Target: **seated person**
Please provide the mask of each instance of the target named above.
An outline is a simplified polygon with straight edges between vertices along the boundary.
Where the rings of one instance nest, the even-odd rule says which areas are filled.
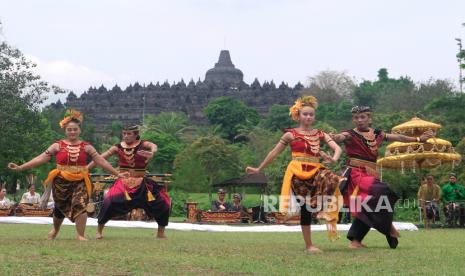
[[[465,200],[465,188],[461,184],[457,183],[457,177],[455,173],[451,173],[449,178],[449,182],[442,186],[442,200],[444,204],[444,211],[446,216],[446,220],[449,226],[453,226],[457,225],[457,221],[460,217],[460,225],[464,227],[465,221],[465,208],[462,202]]]
[[[211,211],[227,211],[231,208],[231,204],[230,203],[225,201],[225,192],[223,189],[219,189],[217,195],[218,193],[218,198],[217,200],[212,202],[211,209]]]
[[[440,220],[439,215],[439,209],[438,204],[441,197],[441,191],[440,186],[434,183],[434,176],[428,175],[426,178],[426,183],[421,185],[418,191],[418,198],[420,206],[425,214],[428,220],[438,221]]]
[[[247,213],[247,209],[241,203],[242,198],[240,194],[239,193],[235,193],[233,196],[233,202],[230,207],[228,211],[239,212],[246,214]]]
[[[9,200],[6,196],[6,188],[1,188],[0,191],[0,209],[9,209],[13,204],[13,202]]]
[[[20,204],[37,205],[39,204],[40,200],[40,194],[35,192],[35,186],[34,184],[30,184],[28,188],[29,191],[23,194],[22,198],[21,199]]]
[[[247,223],[249,218],[249,216],[248,211],[246,207],[242,205],[241,200],[242,200],[242,196],[238,193],[235,193],[233,196],[233,203],[232,203],[230,208],[229,211],[236,212],[241,212],[241,220],[243,223]]]

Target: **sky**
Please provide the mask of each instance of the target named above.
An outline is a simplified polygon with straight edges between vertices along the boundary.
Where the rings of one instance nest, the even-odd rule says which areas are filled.
[[[322,0],[318,1],[282,0],[179,0],[153,1],[131,0],[90,0],[70,1],[48,0],[0,0],[1,39],[18,48],[28,57],[38,64],[37,71],[45,80],[80,95],[89,87],[104,84],[108,89],[117,84],[124,88],[131,83],[170,82],[204,79],[206,71],[214,66],[222,49],[228,49],[236,67],[243,71],[245,82],[250,83],[257,77],[260,82],[273,80],[277,83],[285,82],[294,85],[323,70],[345,71],[359,81],[376,79],[378,68],[387,68],[391,77],[410,76],[416,83],[432,79],[446,79],[457,83],[459,72],[456,57],[458,47],[455,38],[465,39],[465,0],[427,0]]]

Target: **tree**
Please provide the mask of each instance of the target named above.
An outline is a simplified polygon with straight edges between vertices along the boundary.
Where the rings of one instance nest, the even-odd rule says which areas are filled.
[[[143,128],[147,130],[152,131],[159,134],[166,134],[170,135],[179,141],[180,141],[185,131],[189,129],[188,124],[188,118],[186,114],[181,112],[177,113],[175,112],[163,112],[155,116],[149,114],[145,117],[144,124]]]
[[[182,146],[174,137],[169,134],[163,133],[158,133],[151,131],[145,131],[141,133],[142,139],[150,141],[156,144],[158,148],[158,150],[154,157],[148,165],[148,170],[155,172],[171,172],[173,168],[173,163],[177,154],[182,150]]]
[[[349,99],[352,94],[355,87],[356,86],[354,78],[351,77],[344,71],[326,70],[320,72],[314,76],[308,77],[308,84],[306,89],[304,89],[302,93],[312,95],[318,98],[320,102],[335,102],[341,99]]]
[[[415,93],[416,88],[414,82],[408,77],[401,77],[398,79],[389,78],[387,70],[388,69],[382,68],[378,71],[378,80],[374,82],[368,81],[362,82],[354,91],[354,100],[357,105],[367,105],[372,107],[376,112],[386,112],[407,111],[412,110],[411,102],[416,100]]]
[[[278,105],[274,104],[276,105],[271,106],[266,117],[265,118],[262,122],[263,127],[269,130],[273,131],[280,130],[291,127],[295,126],[296,124],[291,118],[289,115],[289,106],[285,105]]]
[[[350,111],[353,104],[348,101],[341,101],[337,103],[325,103],[319,104],[318,108],[316,111],[316,122],[324,122],[328,124],[337,129],[346,129],[351,126],[351,122],[352,116]]]
[[[110,127],[110,131],[109,135],[112,137],[120,137],[123,128],[123,124],[122,122],[118,120],[113,120]]]
[[[231,141],[237,136],[239,128],[245,125],[256,125],[259,121],[259,117],[258,113],[255,109],[247,107],[243,102],[229,97],[219,97],[207,103],[209,104],[204,109],[204,113],[210,123],[219,125],[225,138]]]
[[[180,175],[185,175],[185,171],[193,171],[192,167],[197,168],[199,172],[203,172],[205,175],[198,178],[208,180],[203,184],[209,186],[227,178],[236,177],[239,172],[239,162],[237,152],[221,138],[216,136],[206,136],[197,139],[187,147],[176,157],[175,164],[174,178],[179,186],[188,188],[191,186],[198,186],[195,179],[184,179],[188,182],[181,183]],[[209,188],[205,186],[201,188],[204,192]]]
[[[425,111],[429,113],[432,117],[432,121],[440,123],[444,126],[441,130],[441,137],[448,140],[454,144],[457,144],[465,135],[465,113],[463,112],[463,108],[465,105],[465,95],[461,94],[456,95],[443,97],[432,100],[430,104],[425,107]]]
[[[40,76],[34,73],[35,64],[28,60],[24,56],[19,50],[10,46],[5,42],[1,42],[0,47],[0,127],[2,133],[0,137],[0,175],[11,175],[12,173],[6,169],[6,164],[13,161],[21,163],[35,156],[45,149],[54,139],[50,124],[47,119],[40,115],[39,106],[46,98],[46,94],[51,91],[58,91],[58,89],[41,80]]]

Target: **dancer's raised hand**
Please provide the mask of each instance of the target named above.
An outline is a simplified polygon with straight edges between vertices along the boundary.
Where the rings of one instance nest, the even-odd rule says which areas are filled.
[[[320,155],[323,159],[323,163],[328,164],[332,164],[336,163],[336,160],[332,159],[334,158],[330,156],[330,155],[323,151],[320,151]]]
[[[128,178],[130,175],[130,173],[126,171],[122,172],[119,172],[117,176],[119,178]]]
[[[21,170],[20,166],[14,163],[9,163],[8,166],[9,169],[15,171],[20,172]]]
[[[251,174],[255,174],[260,172],[261,171],[257,168],[250,167],[246,167],[246,173]]]
[[[420,141],[422,142],[426,142],[429,138],[431,138],[435,137],[434,132],[431,130],[427,130],[429,131],[425,131],[420,137]]]

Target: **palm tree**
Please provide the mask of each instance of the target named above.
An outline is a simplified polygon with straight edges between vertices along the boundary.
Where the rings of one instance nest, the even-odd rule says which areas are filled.
[[[188,124],[188,119],[186,113],[167,112],[163,112],[155,116],[151,115],[147,115],[144,121],[142,131],[152,131],[156,133],[162,134],[166,134],[170,135],[180,141],[185,131],[186,131],[192,128]]]

